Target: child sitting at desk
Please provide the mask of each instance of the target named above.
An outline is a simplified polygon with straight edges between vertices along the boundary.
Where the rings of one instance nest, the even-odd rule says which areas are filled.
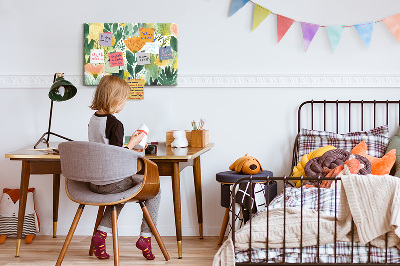
[[[95,91],[93,101],[90,108],[96,111],[91,118],[88,127],[88,137],[90,141],[108,144],[122,147],[124,142],[124,129],[123,125],[113,114],[120,112],[124,107],[129,94],[130,88],[126,81],[117,76],[107,75],[102,78]],[[111,207],[107,206],[97,231],[91,240],[94,247],[94,252],[97,258],[102,259],[108,259],[110,255],[106,253],[105,242],[108,233],[112,233]],[[105,194],[118,193],[129,189],[138,184],[130,177],[111,183],[102,183],[96,182],[90,183],[90,189],[97,193]],[[156,257],[152,254],[151,245],[151,231],[144,217],[143,216],[140,237],[136,243],[136,247],[142,251],[143,255],[146,259],[152,260]],[[146,205],[156,225],[159,206],[161,196],[160,191],[154,198],[146,200]],[[125,148],[131,149],[143,139],[145,133],[136,131],[131,136],[129,142]],[[116,206],[118,216],[123,207],[123,203]],[[142,152],[145,150],[137,150],[136,151]]]

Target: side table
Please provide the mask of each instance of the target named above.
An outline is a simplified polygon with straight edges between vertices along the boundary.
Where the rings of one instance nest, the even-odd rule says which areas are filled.
[[[245,174],[234,171],[223,171],[225,172],[220,172],[216,174],[216,179],[221,185],[221,206],[225,208],[225,213],[221,228],[221,229],[218,241],[218,245],[221,245],[224,237],[225,233],[229,220],[229,216],[231,201],[231,186],[240,179],[245,177],[249,177],[250,175]],[[267,205],[277,194],[277,186],[276,182],[271,182],[268,186],[270,187],[265,186],[265,195]],[[254,177],[265,177],[265,178],[274,176],[272,171],[264,170],[253,176]],[[269,197],[267,200],[267,188],[269,191]]]

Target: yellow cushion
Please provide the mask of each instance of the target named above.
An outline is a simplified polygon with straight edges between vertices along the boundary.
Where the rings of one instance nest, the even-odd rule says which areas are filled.
[[[301,159],[297,165],[293,168],[292,172],[292,176],[295,177],[306,176],[304,170],[304,168],[307,162],[313,158],[322,156],[324,153],[330,150],[336,149],[336,147],[329,145],[322,147],[312,151],[310,153],[303,155]],[[297,187],[299,187],[301,182],[299,180],[295,181]]]

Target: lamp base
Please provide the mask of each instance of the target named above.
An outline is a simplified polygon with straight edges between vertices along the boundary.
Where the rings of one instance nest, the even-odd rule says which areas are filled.
[[[45,132],[40,138],[34,146],[33,148],[36,149],[39,143],[44,142],[42,143],[46,143],[47,147],[49,147],[49,140],[48,142],[50,135],[54,135],[58,137],[69,141],[73,141],[73,140],[68,138],[52,132]]]

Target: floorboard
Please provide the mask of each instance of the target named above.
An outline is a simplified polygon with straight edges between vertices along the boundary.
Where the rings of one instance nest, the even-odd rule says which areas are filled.
[[[183,251],[183,259],[178,259],[176,238],[173,236],[162,238],[172,260],[166,262],[154,238],[152,238],[152,248],[156,258],[154,261],[148,261],[142,256],[141,251],[135,247],[135,243],[138,237],[132,237],[124,236],[119,237],[120,247],[120,264],[125,265],[211,265],[213,258],[219,247],[217,244],[218,237],[205,237],[202,240],[197,237],[183,237],[182,245]],[[15,257],[16,238],[7,238],[4,244],[0,244],[0,266],[23,265],[43,266],[54,265],[64,242],[66,236],[59,236],[55,239],[50,236],[36,236],[31,244],[26,244],[22,241],[20,252],[20,257]],[[74,236],[68,249],[62,265],[113,265],[112,244],[112,237],[108,237],[106,243],[107,251],[110,255],[110,260],[100,260],[95,257],[88,256],[88,252],[90,243],[90,237],[86,236]]]

